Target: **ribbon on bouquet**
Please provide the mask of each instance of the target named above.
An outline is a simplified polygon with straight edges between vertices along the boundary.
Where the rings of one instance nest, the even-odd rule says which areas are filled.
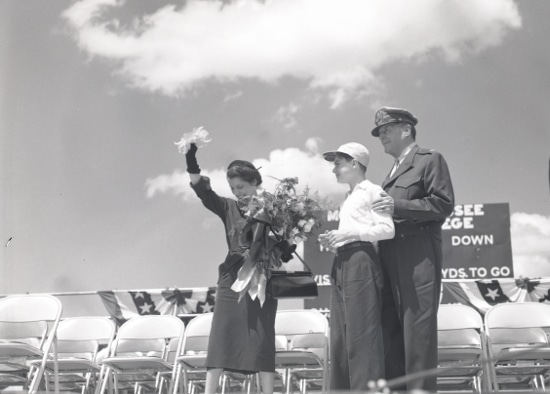
[[[232,285],[231,289],[239,294],[239,303],[248,292],[253,301],[258,298],[262,307],[266,298],[266,293],[267,281],[266,274],[262,269],[261,262],[267,258],[266,247],[268,233],[267,226],[270,222],[269,215],[262,209],[252,216],[254,220],[251,227],[252,231],[252,239],[249,247],[244,256],[244,262],[237,274],[237,278]]]

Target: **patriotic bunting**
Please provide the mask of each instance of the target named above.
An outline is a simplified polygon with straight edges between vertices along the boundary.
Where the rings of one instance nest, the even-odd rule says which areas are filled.
[[[462,303],[473,307],[483,314],[493,306],[499,303],[510,302],[545,302],[550,303],[550,278],[536,279],[525,279],[527,278],[511,279],[499,279],[457,282],[443,282],[442,295],[441,303]]]
[[[169,289],[153,289],[134,291],[102,291],[98,292],[109,314],[120,324],[129,319],[141,315],[154,315],[167,314],[178,315],[206,313],[214,310],[215,295],[216,287],[209,288]],[[550,303],[550,278],[531,279],[523,278],[518,279],[507,278],[503,279],[492,279],[472,281],[444,281],[442,286],[441,303],[462,303],[473,307],[484,315],[493,305],[506,302],[541,302]]]
[[[213,311],[214,305],[215,292],[216,288],[194,288],[190,289],[168,289],[162,290],[158,289],[134,291],[99,291],[98,294],[101,298],[109,314],[120,324],[127,320],[140,315],[164,315],[168,314],[175,315],[204,313]]]

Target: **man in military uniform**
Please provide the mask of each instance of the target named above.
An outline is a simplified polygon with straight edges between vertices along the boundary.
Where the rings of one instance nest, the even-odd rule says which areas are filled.
[[[382,107],[375,114],[375,127],[372,131],[372,135],[379,138],[386,152],[395,158],[395,164],[381,186],[389,196],[378,201],[372,208],[392,211],[395,225],[395,238],[379,242],[379,250],[384,276],[382,299],[382,320],[386,361],[386,380],[437,367],[437,313],[440,295],[442,258],[441,227],[446,217],[450,215],[454,207],[454,193],[447,164],[442,155],[436,151],[421,148],[415,143],[417,118],[408,111],[400,108]],[[409,381],[405,387],[397,387],[398,390],[422,389],[436,392],[436,378],[432,376]]]

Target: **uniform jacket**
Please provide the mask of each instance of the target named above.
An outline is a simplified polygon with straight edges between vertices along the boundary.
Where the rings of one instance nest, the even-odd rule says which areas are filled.
[[[388,176],[381,186],[394,200],[394,217],[396,221],[405,220],[409,222],[423,222],[434,221],[443,223],[446,217],[452,213],[454,206],[454,193],[447,163],[441,154],[433,150],[421,148],[415,145],[395,172],[393,176]]]

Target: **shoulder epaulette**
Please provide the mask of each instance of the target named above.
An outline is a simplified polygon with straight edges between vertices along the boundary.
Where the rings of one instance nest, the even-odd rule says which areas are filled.
[[[419,154],[431,154],[435,152],[435,149],[419,148],[417,152]]]

